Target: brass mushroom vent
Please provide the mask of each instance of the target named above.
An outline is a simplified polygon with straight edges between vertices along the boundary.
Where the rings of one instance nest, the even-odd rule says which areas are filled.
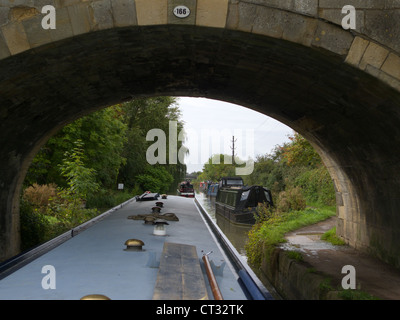
[[[161,207],[157,206],[153,206],[155,207],[152,207],[152,213],[160,213],[161,211]]]
[[[154,216],[147,216],[142,220],[144,220],[144,224],[149,224],[153,225],[155,220],[158,219]]]
[[[144,246],[144,242],[138,239],[127,239],[125,243],[126,247],[125,251],[142,251],[142,247]]]
[[[100,294],[90,294],[85,296],[81,298],[79,299],[81,300],[111,300],[110,298],[104,295]]]

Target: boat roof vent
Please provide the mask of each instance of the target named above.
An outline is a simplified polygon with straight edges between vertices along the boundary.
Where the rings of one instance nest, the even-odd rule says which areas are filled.
[[[144,246],[144,242],[138,239],[127,239],[125,243],[126,247],[125,251],[142,251],[142,247]]]

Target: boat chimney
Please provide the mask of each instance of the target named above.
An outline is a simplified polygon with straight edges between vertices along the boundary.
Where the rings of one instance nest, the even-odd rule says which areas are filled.
[[[166,220],[162,219],[158,219],[154,221],[154,226],[153,235],[164,236],[166,235],[166,225],[170,225],[169,224]]]

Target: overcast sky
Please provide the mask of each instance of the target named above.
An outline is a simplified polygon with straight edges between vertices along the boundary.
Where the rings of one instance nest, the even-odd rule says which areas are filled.
[[[247,160],[249,156],[254,159],[258,155],[270,153],[274,147],[288,141],[288,135],[293,133],[292,129],[277,121],[260,113],[244,107],[224,102],[200,98],[195,98],[179,97],[178,102],[187,133],[187,139],[184,144],[189,148],[190,154],[185,160],[188,172],[201,171],[204,164],[211,155],[217,153],[227,153],[231,154],[232,136],[235,135],[236,143],[235,147],[236,153],[242,160]],[[205,136],[212,132],[213,137],[219,136],[221,138],[219,142],[214,138],[213,142]]]

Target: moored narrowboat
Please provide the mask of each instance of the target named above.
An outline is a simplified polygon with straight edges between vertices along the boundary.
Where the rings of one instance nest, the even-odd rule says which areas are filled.
[[[194,187],[193,186],[190,182],[191,181],[183,181],[185,182],[181,182],[177,191],[178,191],[178,195],[185,197],[191,197],[191,198],[195,197]]]
[[[199,184],[199,191],[202,192],[206,193],[207,191],[208,186],[208,182],[206,181],[201,181]]]
[[[273,205],[271,191],[263,187],[255,185],[251,186],[244,186],[243,180],[237,177],[229,178],[230,177],[221,179],[215,203],[216,213],[221,215],[228,219],[233,223],[250,225],[255,223],[255,215],[257,212],[258,205],[262,203],[266,203],[271,206]]]
[[[207,191],[207,196],[212,197],[216,197],[218,192],[219,184],[217,183],[212,183],[210,184],[209,185]]]

